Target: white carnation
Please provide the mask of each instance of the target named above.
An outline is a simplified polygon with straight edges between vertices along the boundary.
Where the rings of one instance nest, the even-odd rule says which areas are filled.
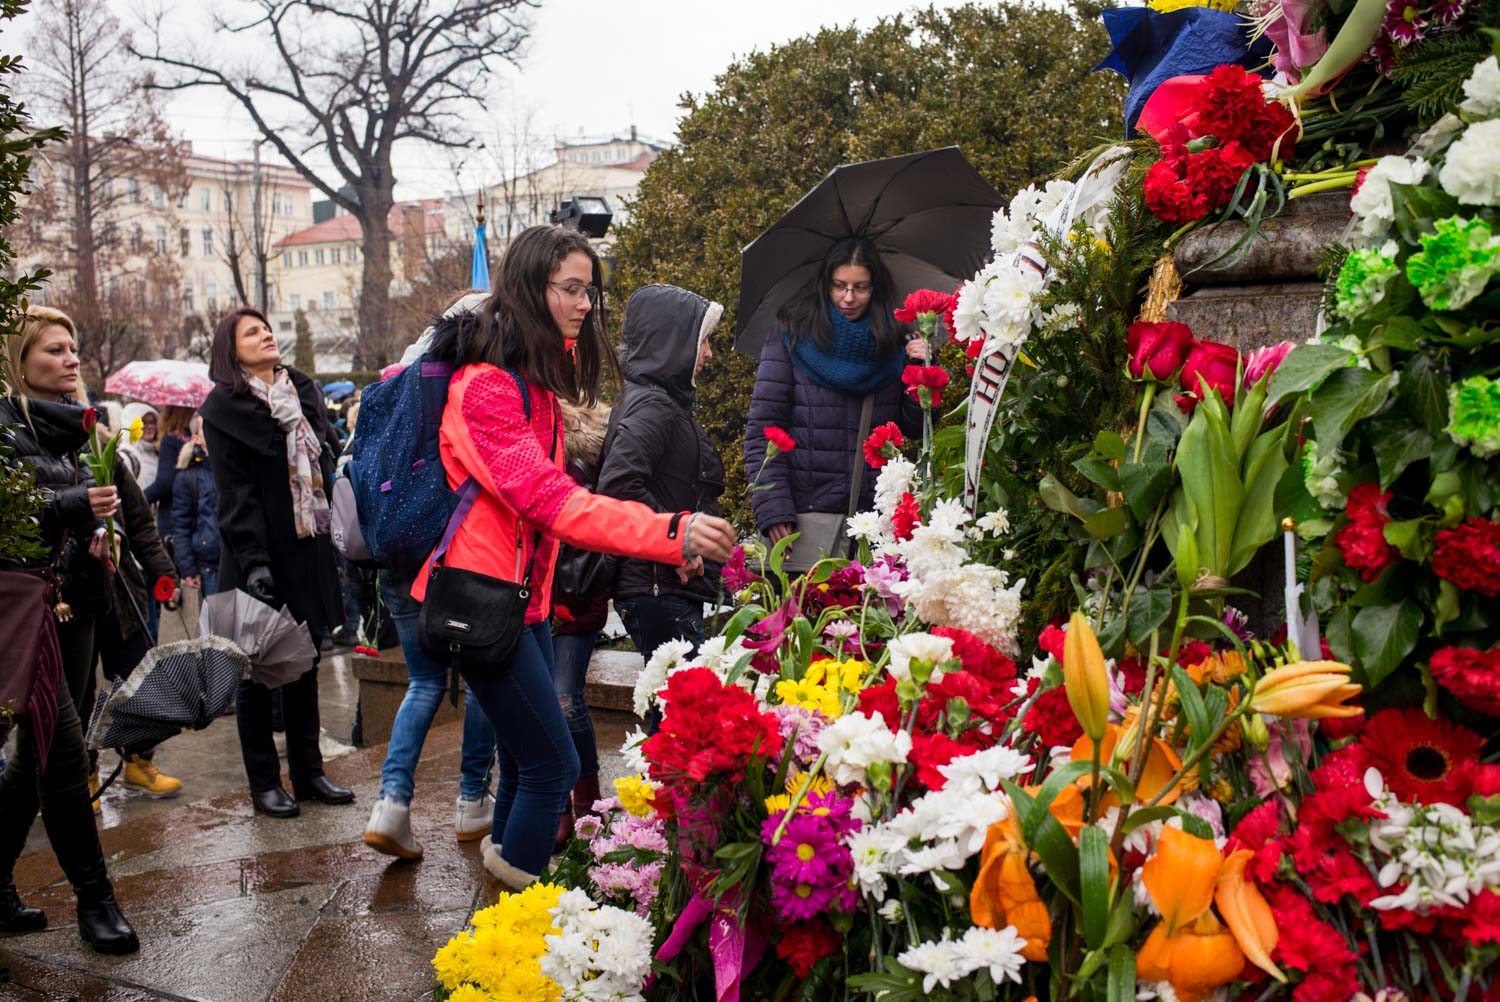
[[[1444,190],[1458,199],[1460,203],[1470,205],[1500,205],[1500,119],[1491,119],[1473,124],[1447,149],[1445,161],[1439,173],[1439,180]]]
[[[893,732],[887,727],[882,714],[877,711],[871,717],[861,713],[850,713],[840,718],[820,732],[818,739],[819,750],[827,755],[826,772],[839,786],[864,784],[868,767],[875,763],[904,764],[911,750],[911,735],[905,731]]]
[[[1394,206],[1390,183],[1414,185],[1421,183],[1430,170],[1430,165],[1421,158],[1408,159],[1402,156],[1386,156],[1379,159],[1366,175],[1358,193],[1350,200],[1350,207],[1358,219],[1361,234],[1371,242],[1383,238],[1395,218]]]
[[[935,683],[941,681],[942,673],[935,667],[953,658],[953,640],[926,633],[919,632],[902,635],[892,640],[888,647],[890,658],[887,670],[892,677],[899,679],[911,678],[911,661],[924,659],[934,667],[930,680]]]
[[[1463,86],[1465,100],[1459,104],[1459,110],[1471,118],[1490,118],[1500,112],[1500,66],[1495,55],[1491,55],[1476,65],[1475,69]]]

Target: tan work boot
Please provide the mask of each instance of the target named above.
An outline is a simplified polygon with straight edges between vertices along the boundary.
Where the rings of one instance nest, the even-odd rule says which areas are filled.
[[[89,775],[88,784],[92,805],[93,812],[97,815],[101,815],[102,811],[99,795],[100,785],[98,768],[96,766]]]
[[[182,783],[178,780],[162,773],[155,767],[153,762],[136,755],[128,756],[123,772],[123,780],[126,786],[140,790],[155,798],[173,798],[181,791]]]

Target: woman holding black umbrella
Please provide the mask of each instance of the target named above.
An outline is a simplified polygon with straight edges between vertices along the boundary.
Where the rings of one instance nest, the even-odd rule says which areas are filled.
[[[748,478],[754,483],[763,466],[767,442],[764,430],[773,426],[789,433],[797,447],[770,467],[761,479],[769,486],[751,495],[758,530],[773,544],[799,529],[799,516],[814,513],[847,515],[856,467],[864,464],[861,434],[892,420],[909,436],[921,434],[921,407],[903,391],[901,376],[905,365],[925,363],[927,346],[920,337],[908,341],[893,315],[898,296],[889,272],[871,242],[854,236],[834,243],[817,273],[800,296],[783,306],[761,352],[743,448]],[[857,508],[864,511],[873,504],[874,476],[863,476]],[[797,562],[804,569],[819,553]]]
[[[211,347],[210,374],[216,386],[199,411],[218,495],[217,518],[222,545],[219,590],[238,588],[273,607],[284,606],[309,629],[315,650],[324,634],[341,621],[341,602],[330,530],[329,498],[333,480],[333,457],[328,447],[328,417],[319,386],[307,376],[282,364],[275,336],[266,318],[255,309],[239,308],[219,320]],[[304,675],[281,687],[288,763],[295,800],[280,784],[280,762],[272,736],[271,689],[246,679],[237,696],[237,718],[242,752],[255,811],[277,818],[296,817],[301,799],[348,805],[355,795],[325,778],[320,750],[316,654]]]

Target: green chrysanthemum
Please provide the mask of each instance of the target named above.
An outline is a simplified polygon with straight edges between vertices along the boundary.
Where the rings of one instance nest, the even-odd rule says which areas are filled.
[[[1318,443],[1310,438],[1306,444],[1303,459],[1303,470],[1304,484],[1308,492],[1323,508],[1331,510],[1343,506],[1346,494],[1340,489],[1337,478],[1340,472],[1339,453],[1335,448],[1327,457],[1319,457]]]
[[[1384,299],[1390,281],[1400,270],[1395,261],[1396,247],[1395,242],[1387,242],[1383,248],[1352,251],[1345,259],[1336,282],[1337,313],[1346,320],[1354,320]]]
[[[1421,236],[1422,249],[1411,256],[1406,265],[1407,276],[1418,290],[1424,303],[1436,310],[1459,310],[1480,294],[1493,276],[1500,272],[1500,238],[1495,237],[1489,225],[1482,220],[1453,217],[1435,222],[1435,232]]]
[[[1466,447],[1481,458],[1488,458],[1500,452],[1500,383],[1483,376],[1473,376],[1449,387],[1448,395],[1450,419],[1447,432],[1453,440]]]

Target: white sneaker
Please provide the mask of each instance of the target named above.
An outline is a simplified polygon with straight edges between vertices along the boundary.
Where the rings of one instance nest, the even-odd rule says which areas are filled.
[[[413,834],[410,821],[410,807],[388,798],[379,798],[373,809],[363,839],[366,845],[384,854],[412,860],[423,858],[423,848]]]
[[[461,842],[472,842],[490,834],[494,810],[494,798],[487,792],[478,800],[467,800],[460,797],[457,802],[454,826],[457,840]]]

